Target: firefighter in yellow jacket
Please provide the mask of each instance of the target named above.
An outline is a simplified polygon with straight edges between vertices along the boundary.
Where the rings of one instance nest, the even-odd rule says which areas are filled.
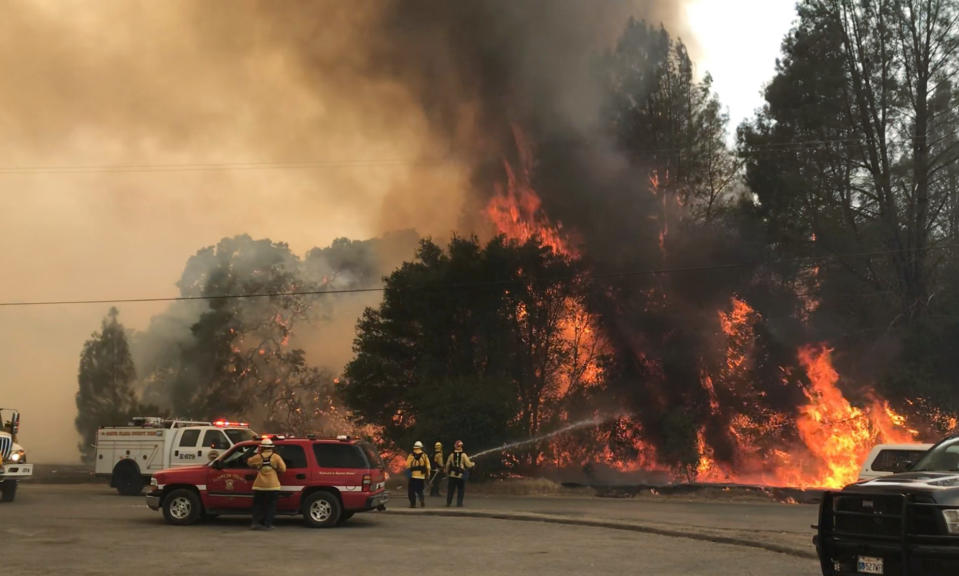
[[[262,529],[271,530],[276,508],[277,500],[281,486],[279,475],[286,471],[286,465],[282,458],[274,452],[274,444],[269,437],[262,439],[257,454],[247,459],[247,465],[258,470],[253,486],[253,518],[251,529]]]
[[[413,452],[407,457],[407,467],[410,472],[410,477],[408,491],[408,495],[411,508],[415,508],[417,498],[421,507],[425,507],[424,489],[426,480],[429,476],[431,467],[430,462],[430,458],[424,453],[422,441],[415,441],[413,448]]]
[[[432,462],[433,468],[430,484],[430,496],[440,496],[440,476],[445,467],[445,460],[443,452],[443,446],[441,442],[437,441],[434,446],[434,453]]]
[[[446,462],[445,468],[448,478],[447,507],[451,505],[454,491],[458,490],[457,497],[457,507],[462,507],[463,503],[465,484],[464,473],[475,466],[463,449],[463,441],[457,440],[454,446],[454,452],[449,455]]]

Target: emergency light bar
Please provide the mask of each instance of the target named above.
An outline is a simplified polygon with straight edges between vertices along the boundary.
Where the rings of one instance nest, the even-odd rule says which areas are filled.
[[[247,427],[250,425],[246,422],[233,422],[228,420],[222,419],[218,419],[213,422],[213,425],[217,427]]]

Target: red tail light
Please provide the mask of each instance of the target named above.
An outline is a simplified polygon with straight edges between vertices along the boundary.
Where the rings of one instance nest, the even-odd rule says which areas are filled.
[[[365,474],[362,478],[362,491],[366,492],[370,491],[371,487],[372,480],[371,479],[371,475]]]

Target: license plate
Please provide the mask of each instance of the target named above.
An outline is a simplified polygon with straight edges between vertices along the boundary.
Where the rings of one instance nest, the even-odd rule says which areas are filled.
[[[883,568],[883,559],[877,557],[859,556],[857,560],[857,572],[864,574],[876,574],[881,575],[884,573]]]

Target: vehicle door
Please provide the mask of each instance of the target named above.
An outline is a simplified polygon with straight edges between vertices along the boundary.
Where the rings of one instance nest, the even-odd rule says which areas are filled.
[[[256,470],[247,465],[247,459],[255,455],[257,444],[237,445],[219,459],[211,463],[208,468],[207,493],[207,500],[209,508],[220,509],[244,510],[252,507],[253,492],[252,487],[256,477]]]
[[[304,448],[298,444],[278,444],[275,452],[283,459],[287,470],[280,476],[281,490],[277,505],[277,510],[288,511],[295,511],[299,509],[303,489],[307,485],[309,468]]]
[[[178,436],[174,439],[173,452],[170,461],[170,467],[178,467],[191,465],[204,464],[206,461],[199,458],[202,453],[202,449],[200,444],[202,428],[184,428],[179,430]]]
[[[213,461],[221,454],[230,448],[232,444],[222,430],[214,428],[204,431],[199,456],[207,461]]]
[[[360,448],[351,444],[343,443],[329,443],[319,442],[312,445],[318,467],[314,474],[314,483],[321,485],[328,485],[337,489],[340,493],[345,509],[354,509],[362,507],[365,497],[362,493],[362,478],[368,471],[367,459]]]

